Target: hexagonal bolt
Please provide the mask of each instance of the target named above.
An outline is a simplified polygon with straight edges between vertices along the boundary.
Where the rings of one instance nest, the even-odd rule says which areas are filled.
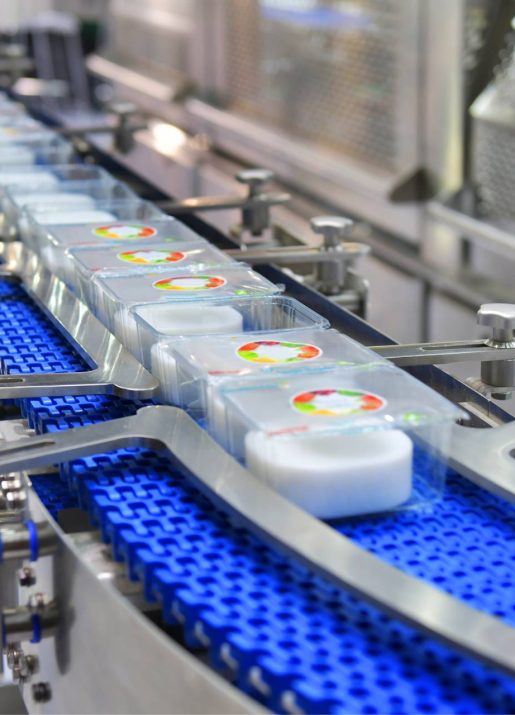
[[[25,566],[18,570],[18,582],[21,587],[30,587],[36,584],[36,574],[33,568],[29,566]]]
[[[52,696],[51,687],[49,682],[40,682],[32,684],[32,697],[36,703],[45,703],[50,701]]]

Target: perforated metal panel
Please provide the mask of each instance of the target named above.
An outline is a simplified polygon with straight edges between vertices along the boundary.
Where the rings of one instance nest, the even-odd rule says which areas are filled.
[[[110,3],[108,48],[109,56],[121,65],[136,69],[152,77],[165,81],[177,73],[188,74],[189,70],[195,9],[195,2],[191,0],[146,0],[143,7],[140,0],[114,0]]]
[[[231,108],[260,120],[264,120],[298,138],[307,139],[388,171],[393,171],[415,158],[410,140],[413,125],[401,137],[403,115],[407,120],[415,117],[417,62],[412,45],[418,31],[415,12],[417,2],[401,0],[357,0],[353,2],[289,0],[227,0],[229,29],[228,34],[227,82],[228,98]],[[400,81],[407,68],[412,80]]]

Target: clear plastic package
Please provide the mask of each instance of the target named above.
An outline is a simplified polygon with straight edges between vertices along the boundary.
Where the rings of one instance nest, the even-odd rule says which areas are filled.
[[[24,209],[49,209],[45,217],[50,221],[52,212],[56,217],[56,221],[60,220],[57,216],[64,211],[71,211],[72,215],[80,210],[96,208],[96,204],[109,198],[113,201],[137,199],[131,189],[101,170],[92,168],[91,178],[88,179],[88,167],[74,167],[85,171],[81,172],[69,171],[70,178],[60,180],[60,172],[54,171],[55,167],[48,166],[43,170],[46,177],[57,178],[57,183],[46,186],[37,186],[37,171],[33,176],[33,184],[20,183],[5,187],[1,199],[1,208],[4,214],[3,237],[14,238],[19,235],[24,240],[30,240],[30,228]],[[30,177],[30,167],[15,167],[23,175],[22,169]],[[95,179],[95,171],[99,172]]]
[[[225,406],[222,421],[223,433],[215,434],[236,458],[242,461],[250,471],[280,493],[314,515],[324,519],[338,519],[362,514],[419,507],[440,498],[444,489],[446,466],[440,457],[450,437],[453,422],[463,414],[456,406],[403,371],[388,364],[369,366],[345,367],[251,380],[228,383],[219,393]]]
[[[196,419],[215,419],[223,409],[217,397],[220,386],[228,381],[244,377],[253,377],[339,365],[366,364],[381,360],[375,353],[335,330],[326,330],[319,328],[303,329],[230,335],[186,338],[161,346],[160,360],[154,359],[153,370],[161,385],[161,396],[167,401],[187,409]],[[213,409],[213,401],[218,402],[217,408]]]
[[[132,243],[127,246],[111,246],[85,247],[69,250],[65,253],[68,260],[70,277],[69,281],[77,286],[79,294],[85,302],[89,302],[89,287],[94,274],[101,275],[123,274],[127,275],[152,271],[171,271],[194,270],[203,271],[233,263],[231,258],[202,239],[182,242],[170,238],[169,242],[164,241],[156,242],[148,241]]]
[[[152,246],[158,243],[173,246],[185,243],[202,243],[207,246],[207,242],[186,226],[175,219],[168,217],[152,204],[136,199],[122,202],[100,202],[96,204],[96,211],[104,212],[105,216],[103,220],[97,220],[92,216],[76,212],[75,217],[64,212],[58,217],[45,210],[31,208],[27,209],[28,227],[23,239],[51,270],[63,278],[73,269],[70,259],[70,250],[91,249],[112,251],[112,265],[125,266],[125,273],[134,273],[133,264],[129,259],[129,253],[136,244],[141,250],[145,244]],[[117,256],[125,253],[125,260],[118,261]],[[152,268],[148,265],[147,272]]]
[[[29,129],[27,130],[41,129],[45,127],[43,123],[35,119],[26,113],[17,111],[11,111],[14,105],[10,105],[11,109],[6,110],[6,112],[0,112],[0,127],[5,128],[12,128],[24,130]]]
[[[173,319],[162,325],[152,317],[156,306],[137,306],[134,310],[134,316],[138,329],[138,341],[141,351],[137,356],[143,364],[157,376],[164,376],[164,382],[168,381],[167,374],[169,369],[175,370],[173,348],[184,336],[227,335],[237,335],[243,333],[267,333],[278,331],[282,332],[306,329],[327,329],[330,323],[317,313],[293,298],[281,295],[252,298],[233,298],[220,301],[211,304],[186,301],[173,309]],[[164,306],[158,309],[171,313],[172,307]]]
[[[27,126],[23,126],[10,123],[8,124],[0,124],[0,145],[10,144],[14,141],[17,143],[23,143],[27,142],[31,143],[38,140],[44,140],[56,136],[56,132],[49,128],[41,124],[36,123],[35,125]]]
[[[93,311],[134,354],[140,356],[152,346],[139,344],[141,339],[153,340],[153,335],[140,334],[132,308],[138,306],[138,315],[145,320],[151,331],[165,332],[178,330],[182,325],[196,319],[198,303],[217,303],[225,299],[264,296],[279,293],[281,289],[245,265],[236,263],[203,272],[195,271],[156,272],[127,276],[98,276],[93,279],[95,286]],[[218,332],[236,332],[236,323],[242,322],[239,313],[227,310],[217,312],[221,319]]]
[[[44,140],[38,139],[32,142],[7,144],[9,145],[0,144],[0,167],[15,166],[22,166],[56,164],[67,164],[74,160],[75,152],[72,144],[60,136],[51,136]]]

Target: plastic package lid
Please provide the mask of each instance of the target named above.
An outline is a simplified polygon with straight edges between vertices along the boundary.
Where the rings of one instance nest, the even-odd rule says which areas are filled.
[[[171,245],[164,242],[139,242],[123,247],[119,245],[115,246],[83,247],[69,250],[69,255],[74,261],[77,270],[83,274],[99,273],[124,273],[128,274],[152,270],[178,270],[195,267],[201,270],[231,263],[232,259],[203,240],[198,241],[181,243],[180,247]]]
[[[30,127],[14,126],[4,126],[0,125],[0,145],[4,145],[12,143],[14,140],[18,144],[27,142],[28,143],[47,139],[56,136],[55,132],[47,127],[38,125]]]
[[[170,303],[182,301],[202,300],[217,301],[232,297],[250,297],[260,295],[269,295],[282,292],[280,288],[257,273],[244,264],[236,263],[203,273],[194,269],[182,272],[173,272],[170,276],[157,272],[125,276],[99,276],[95,278],[108,301],[120,304],[125,308],[145,303],[154,304],[165,302]],[[147,312],[147,320],[152,320],[152,308],[150,305]]]
[[[170,245],[191,241],[208,243],[193,231],[177,220],[166,217],[162,218],[158,215],[154,220],[143,223],[132,220],[100,222],[88,222],[79,228],[75,225],[54,227],[46,221],[47,227],[44,235],[40,236],[42,241],[70,248],[77,247],[114,247],[121,252],[124,244],[132,245],[136,243],[140,245],[147,242],[152,245],[158,241]],[[97,202],[96,206],[100,210],[104,210],[116,217],[117,213],[127,214],[130,210],[131,200],[118,202]],[[134,200],[134,213],[140,209],[143,202]]]
[[[69,165],[52,165],[44,168],[27,165],[3,168],[0,172],[0,185],[6,189],[24,194],[36,193],[41,190],[54,189],[58,187],[61,192],[71,188],[68,183],[96,181],[111,185],[118,184],[117,180],[102,168],[83,165]],[[127,188],[128,195],[133,195],[131,191]],[[17,203],[13,196],[13,202]]]
[[[317,328],[262,333],[250,333],[235,335],[213,336],[207,340],[203,337],[185,338],[167,346],[167,354],[164,349],[160,355],[160,365],[156,354],[153,367],[160,380],[164,398],[191,410],[198,406],[200,417],[204,417],[208,411],[208,404],[215,400],[218,407],[211,405],[211,418],[214,419],[213,410],[222,414],[223,408],[214,392],[220,383],[240,377],[283,373],[327,366],[365,364],[382,361],[376,354],[335,330],[326,330]]]
[[[458,407],[416,379],[386,362],[379,364],[308,371],[269,379],[234,381],[222,390],[223,399],[242,415],[252,429],[257,429],[271,436],[286,434],[296,435],[311,432],[359,432],[374,429],[409,429],[437,422],[452,422],[464,414]]]
[[[278,370],[283,371],[303,369],[313,366],[319,368],[323,365],[342,365],[379,363],[383,361],[377,354],[335,330],[322,330],[317,328],[295,330],[251,333],[236,335],[213,336],[207,341],[200,337],[187,338],[175,344],[172,349],[176,352],[177,357],[199,374],[216,378],[243,376]]]
[[[0,144],[0,166],[27,166],[35,164],[60,164],[71,161],[74,156],[74,148],[72,144],[60,136],[50,136],[43,140],[39,139],[24,144],[20,143],[9,144],[7,145]]]

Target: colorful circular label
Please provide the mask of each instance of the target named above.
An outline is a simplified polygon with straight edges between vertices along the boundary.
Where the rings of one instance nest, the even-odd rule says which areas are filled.
[[[92,232],[95,236],[117,240],[134,239],[143,238],[143,239],[152,237],[157,234],[157,230],[152,227],[136,224],[126,224],[121,223],[105,225],[95,228]]]
[[[209,290],[219,288],[225,285],[227,281],[223,277],[207,275],[195,275],[189,276],[181,275],[156,281],[152,286],[158,290],[179,291],[198,291]]]
[[[159,265],[177,263],[185,259],[185,254],[179,251],[161,250],[144,249],[133,251],[125,251],[118,254],[117,259],[124,262],[141,265]]]
[[[280,341],[263,340],[246,343],[237,349],[237,356],[242,359],[251,362],[262,364],[283,364],[294,363],[319,358],[322,354],[322,350],[316,346],[308,344]]]
[[[320,416],[348,416],[364,412],[373,412],[381,409],[387,404],[385,399],[372,393],[349,389],[336,388],[329,389],[314,390],[297,394],[291,400],[292,407],[297,411],[307,415]]]

